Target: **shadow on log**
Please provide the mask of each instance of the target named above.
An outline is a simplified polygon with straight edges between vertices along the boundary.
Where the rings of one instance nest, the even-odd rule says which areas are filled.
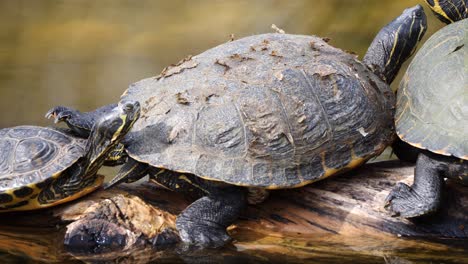
[[[391,217],[383,208],[383,201],[397,181],[412,183],[413,167],[395,160],[364,165],[361,169],[298,189],[274,191],[265,203],[249,207],[229,230],[235,240],[232,247],[210,253],[194,253],[220,262],[235,256],[235,262],[245,255],[248,260],[301,261],[323,259],[343,262],[355,260],[357,255],[362,263],[380,261],[392,262],[394,258],[438,260],[442,261],[467,260],[468,226],[468,188],[448,182],[446,186],[447,190],[446,205],[438,214],[413,222],[403,219]],[[62,246],[64,241],[71,249],[80,249],[94,254],[82,254],[80,258],[97,260],[123,258],[132,263],[144,263],[151,260],[168,258],[173,261],[174,255],[180,260],[186,260],[187,252],[183,253],[164,250],[173,247],[169,242],[178,242],[175,227],[176,215],[190,203],[175,193],[160,189],[149,183],[138,183],[120,186],[111,190],[100,190],[73,203],[38,212],[2,214],[0,224],[0,251],[7,251],[13,254],[27,254],[35,260],[50,261],[62,261],[70,256],[66,254]],[[193,254],[189,254],[189,259],[198,259]],[[144,257],[142,261],[135,256]],[[131,254],[138,250],[139,254]]]

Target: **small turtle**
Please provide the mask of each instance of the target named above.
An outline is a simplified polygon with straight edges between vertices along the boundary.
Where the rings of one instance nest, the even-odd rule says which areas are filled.
[[[125,102],[116,109],[102,116],[96,121],[96,125],[92,128],[88,140],[75,137],[59,129],[31,126],[22,126],[0,129],[0,212],[38,209],[52,206],[72,200],[82,196],[101,186],[104,177],[97,176],[97,172],[109,154],[130,129],[139,116],[140,107],[138,102]]]
[[[149,174],[152,181],[166,188],[194,195],[197,199],[178,216],[176,225],[182,241],[204,247],[220,247],[230,239],[225,229],[235,221],[247,202],[258,202],[266,197],[266,189],[275,189],[299,187],[356,167],[382,152],[394,137],[394,95],[388,84],[393,80],[403,62],[410,56],[426,29],[426,17],[420,5],[406,10],[378,33],[361,63],[355,56],[327,44],[327,40],[313,36],[282,34],[277,33],[251,36],[220,45],[194,57],[187,58],[179,64],[164,70],[161,75],[132,84],[122,97],[123,100],[139,100],[142,104],[142,116],[124,142],[129,159],[109,186],[124,181],[133,181]],[[87,114],[64,107],[53,108],[48,114],[81,132],[88,130],[94,119],[111,106],[107,106]]]
[[[466,1],[461,1],[427,1],[439,15],[442,21],[459,21],[446,26],[431,36],[416,55],[409,66],[400,84],[397,95],[397,107],[395,120],[397,134],[402,141],[411,145],[400,150],[402,154],[408,149],[414,148],[418,149],[420,153],[416,163],[414,182],[411,187],[403,183],[398,183],[386,199],[386,207],[393,215],[408,218],[418,217],[435,212],[441,207],[444,178],[458,179],[468,184],[468,92],[467,79],[468,73],[466,61],[467,54],[468,30],[468,23],[466,7]],[[452,13],[452,7],[460,6],[465,3],[464,8]],[[444,2],[450,2],[450,5],[443,5]]]

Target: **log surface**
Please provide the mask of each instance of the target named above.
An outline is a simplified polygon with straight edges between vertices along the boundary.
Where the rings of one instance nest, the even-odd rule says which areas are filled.
[[[302,260],[324,256],[339,247],[340,253],[332,252],[342,260],[358,253],[373,260],[377,256],[384,259],[396,257],[395,252],[403,252],[404,257],[410,259],[414,256],[407,252],[432,252],[431,259],[449,257],[439,252],[450,252],[451,258],[468,260],[468,232],[465,228],[468,224],[468,188],[450,182],[446,184],[446,206],[436,215],[414,222],[389,215],[383,208],[385,198],[397,181],[411,183],[414,169],[411,165],[394,161],[388,161],[365,165],[360,169],[301,188],[273,191],[265,203],[249,207],[229,230],[234,240],[235,255],[250,253],[269,258],[279,255]],[[35,259],[43,260],[63,252],[62,241],[73,247],[88,248],[102,258],[107,249],[119,249],[121,253],[154,244],[151,251],[161,246],[157,243],[163,239],[176,237],[175,224],[176,216],[190,203],[178,194],[161,189],[150,183],[137,183],[120,186],[111,190],[100,190],[75,202],[49,209],[35,212],[3,214],[0,223],[0,251],[27,252]],[[215,256],[220,257],[233,253],[226,250]],[[138,262],[133,254],[125,253],[133,261]],[[60,256],[46,261],[63,260]],[[43,238],[47,231],[52,238]],[[155,254],[146,254],[147,258]]]

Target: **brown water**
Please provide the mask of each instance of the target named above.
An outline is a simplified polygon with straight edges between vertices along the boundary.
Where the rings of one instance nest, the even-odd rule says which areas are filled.
[[[310,34],[330,37],[332,45],[363,55],[378,30],[401,13],[403,9],[424,1],[316,0],[312,1],[302,0],[281,1],[277,0],[200,1],[176,0],[169,1],[131,0],[35,0],[1,0],[0,6],[0,128],[24,124],[43,125],[51,124],[43,116],[48,109],[56,105],[66,105],[87,111],[116,101],[129,84],[143,78],[156,75],[166,66],[176,62],[190,54],[195,55],[209,48],[229,40],[232,33],[237,38],[259,33],[272,32],[271,24],[275,24],[289,33]],[[380,254],[371,254],[367,251],[344,249],[332,244],[311,246],[294,239],[280,244],[283,249],[292,249],[289,254],[271,253],[273,245],[260,245],[256,250],[239,248],[225,254],[236,256],[233,260],[272,261],[315,261],[321,263],[343,260],[371,263],[410,263],[385,251],[374,249]],[[467,255],[458,251],[450,252],[447,246],[445,256],[436,250],[427,250],[419,260],[423,262],[434,259],[438,262],[456,262]],[[25,252],[16,252],[0,248],[0,259],[10,263],[22,263],[39,261]],[[426,8],[429,27],[425,39],[442,26]],[[73,259],[60,250],[47,255],[52,259],[69,262]],[[151,260],[181,261],[181,258],[169,254],[161,254]],[[418,260],[416,249],[410,249],[403,256],[409,256],[412,261]],[[1,236],[2,240],[9,240],[8,236]],[[310,256],[302,259],[297,256]]]
[[[0,127],[28,124],[46,125],[50,123],[42,117],[48,109],[59,104],[75,107],[82,110],[90,110],[105,104],[116,102],[129,84],[143,78],[159,74],[165,66],[176,62],[190,54],[195,55],[213,46],[224,43],[234,34],[237,38],[259,33],[272,32],[271,24],[275,24],[289,33],[310,34],[330,37],[332,45],[363,55],[374,36],[381,27],[400,14],[405,7],[411,6],[424,1],[415,1],[305,0],[281,1],[268,0],[246,1],[188,1],[174,0],[170,1],[130,0],[75,0],[71,1],[49,0],[1,0],[0,5],[0,111],[2,115]],[[426,8],[429,26],[428,36],[442,26]]]

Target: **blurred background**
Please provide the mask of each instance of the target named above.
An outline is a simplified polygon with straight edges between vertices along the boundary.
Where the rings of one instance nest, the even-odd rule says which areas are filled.
[[[423,5],[427,14],[429,27],[425,39],[443,25],[430,12],[422,0],[395,1],[391,0],[258,0],[254,1],[240,0],[231,1],[201,0],[196,1],[182,0],[161,1],[151,0],[70,0],[0,0],[0,128],[23,124],[46,125],[52,124],[43,117],[48,109],[56,105],[65,105],[88,111],[103,105],[115,102],[130,83],[159,74],[164,67],[176,62],[190,54],[195,55],[205,50],[228,41],[232,33],[237,38],[255,34],[272,32],[271,23],[291,34],[312,34],[331,38],[331,45],[358,53],[361,59],[378,30],[401,13],[404,8],[418,4]],[[400,79],[396,79],[393,88],[397,86]]]

